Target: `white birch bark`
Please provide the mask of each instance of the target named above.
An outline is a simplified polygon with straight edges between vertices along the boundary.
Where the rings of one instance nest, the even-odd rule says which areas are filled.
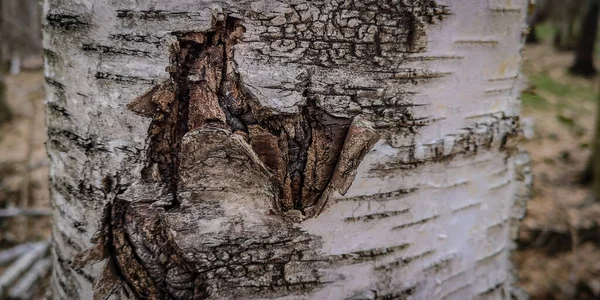
[[[54,299],[89,299],[114,293],[131,297],[235,299],[506,299],[518,296],[509,256],[531,182],[527,156],[518,150],[519,68],[527,0],[442,0],[434,1],[278,0],[178,0],[46,0],[44,43],[46,61],[48,142],[54,209],[54,262],[52,291]],[[307,125],[310,137],[303,167],[315,171],[301,176],[304,187],[311,182],[316,201],[299,202],[287,193],[290,163],[295,161],[288,150],[283,161],[262,152],[284,147],[290,150]],[[253,125],[241,115],[239,128],[222,104],[232,85],[251,102],[249,111],[267,121]],[[222,56],[222,67],[199,63],[200,74],[185,73],[181,51],[195,52],[196,58]],[[185,131],[175,130],[171,152],[160,151],[162,122],[184,123]],[[201,103],[181,104],[182,84],[209,86],[199,89]],[[334,173],[321,174],[324,165],[335,167]],[[165,113],[167,105],[179,107],[176,113]],[[95,251],[86,252],[95,233]],[[335,153],[334,165],[322,159]],[[85,263],[103,258],[103,262],[88,267]],[[184,120],[178,117],[182,106],[187,111]],[[180,50],[193,43],[199,50]],[[322,189],[319,175],[330,185]]]

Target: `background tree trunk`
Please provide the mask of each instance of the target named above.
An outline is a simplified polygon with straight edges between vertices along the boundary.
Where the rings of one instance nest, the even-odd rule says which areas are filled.
[[[9,106],[6,100],[6,87],[4,79],[2,74],[0,72],[0,124],[2,124],[10,120],[12,116],[12,114]]]
[[[549,5],[551,5],[552,0],[537,0],[529,7],[530,13],[527,17],[527,24],[529,27],[529,32],[526,38],[526,43],[538,43],[538,38],[536,32],[536,26],[541,23],[547,20],[550,10]]]
[[[567,1],[555,0],[546,0],[542,5],[547,5],[550,11],[550,17],[556,29],[553,43],[555,48],[559,50],[572,50],[576,48],[578,39],[575,33],[575,23],[584,10],[586,0],[571,0]]]
[[[0,124],[4,123],[10,120],[12,115],[6,99],[6,86],[4,78],[4,75],[6,71],[6,65],[4,64],[5,60],[4,55],[3,46],[0,45]],[[5,42],[1,44],[7,44],[6,42],[7,38],[2,29],[4,28],[1,22],[0,24],[0,40]],[[0,1],[0,16],[2,16],[4,11],[3,3]]]
[[[600,2],[597,0],[588,0],[588,8],[580,30],[580,39],[574,62],[569,71],[573,74],[580,75],[588,77],[594,75],[596,72],[593,56],[597,33],[598,23],[598,17],[600,10]]]
[[[588,166],[586,172],[587,174],[585,175],[588,182],[591,181],[592,183],[592,190],[594,194],[595,200],[599,201],[600,197],[600,176],[595,175],[600,173],[600,156],[600,121],[597,117],[594,138],[592,144],[592,153],[588,161]],[[600,104],[598,109],[600,112]]]
[[[20,63],[24,59],[28,58],[32,56],[38,57],[42,55],[41,34],[41,4],[39,0],[2,0],[2,8],[0,12],[0,34],[3,39],[0,49],[1,62],[3,66],[7,65],[11,61]]]
[[[593,57],[597,33],[598,21],[598,16],[600,12],[600,2],[596,0],[589,0],[588,9],[581,31],[581,40],[576,55],[574,63],[570,69],[570,73],[585,76],[592,76],[597,72],[594,66],[594,59]],[[600,176],[595,175],[600,167],[598,155],[600,155],[600,127],[600,120],[596,120],[596,127],[592,144],[592,152],[589,158],[585,169],[581,177],[581,183],[587,184],[593,182],[593,190],[595,195],[600,195],[600,186],[597,185],[600,183]],[[600,113],[600,105],[596,110]]]
[[[600,176],[596,176],[600,173],[600,157],[600,115],[596,114],[596,119],[594,132],[594,136],[591,144],[592,148],[592,152],[589,157],[587,161],[586,167],[582,174],[581,183],[586,184],[592,184],[593,199],[600,202]],[[600,112],[600,104],[598,104],[597,109],[597,113]]]
[[[37,68],[41,67],[40,58],[42,54],[41,37],[41,3],[37,0],[2,0],[0,3],[0,111],[0,123],[8,121],[11,117],[11,113],[6,98],[6,87],[3,77],[8,71],[12,61],[11,71],[19,71],[22,58],[29,58],[33,56],[37,57]]]
[[[54,269],[52,289],[54,299],[87,299],[119,293],[126,297],[238,299],[265,298],[308,299],[392,299],[412,296],[417,299],[518,297],[509,257],[531,181],[527,156],[518,150],[519,64],[527,1],[306,1],[98,1],[47,0],[45,6],[45,38],[48,142],[54,209]]]

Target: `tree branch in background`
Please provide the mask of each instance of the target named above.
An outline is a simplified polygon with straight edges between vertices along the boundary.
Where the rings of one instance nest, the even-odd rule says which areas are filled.
[[[0,209],[0,218],[4,218],[22,216],[34,217],[47,216],[51,215],[51,211],[49,209],[41,208],[9,208],[7,209]]]
[[[40,279],[47,275],[51,268],[52,262],[51,258],[45,258],[36,262],[10,290],[8,295],[10,299],[32,299],[32,295],[36,288],[36,283],[38,283]]]
[[[50,243],[47,241],[42,243],[37,244],[30,250],[24,254],[16,261],[12,265],[8,267],[2,275],[0,275],[0,297],[6,293],[8,287],[13,283],[34,263],[40,259],[44,257]]]
[[[23,244],[1,251],[0,252],[0,265],[3,265],[14,260],[20,256],[24,253],[29,251],[36,245],[32,243],[25,243],[27,244]]]

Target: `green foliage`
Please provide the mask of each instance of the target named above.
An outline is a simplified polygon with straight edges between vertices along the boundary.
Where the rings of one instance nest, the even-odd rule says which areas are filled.
[[[531,90],[525,90],[521,95],[521,100],[523,105],[535,108],[540,109],[546,108],[549,104],[544,98],[535,93],[535,91]]]
[[[540,73],[538,74],[532,74],[528,76],[529,81],[534,85],[536,90],[540,91],[544,91],[559,97],[564,97],[570,99],[583,99],[591,101],[596,101],[596,95],[592,88],[582,86],[574,85],[570,85],[558,82],[553,79],[546,73]]]
[[[536,32],[538,39],[543,40],[550,40],[552,39],[554,35],[556,30],[555,29],[550,23],[546,22],[539,24],[536,25]]]

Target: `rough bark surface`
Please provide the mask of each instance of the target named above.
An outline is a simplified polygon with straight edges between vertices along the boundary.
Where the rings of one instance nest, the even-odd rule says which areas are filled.
[[[527,1],[332,1],[92,1],[52,0],[45,3],[45,46],[49,141],[47,145],[52,164],[52,193],[55,207],[53,297],[57,299],[105,299],[112,295],[153,299],[230,299],[275,298],[298,299],[508,298],[516,295],[508,256],[531,181],[527,156],[519,152],[518,104],[520,51]]]

